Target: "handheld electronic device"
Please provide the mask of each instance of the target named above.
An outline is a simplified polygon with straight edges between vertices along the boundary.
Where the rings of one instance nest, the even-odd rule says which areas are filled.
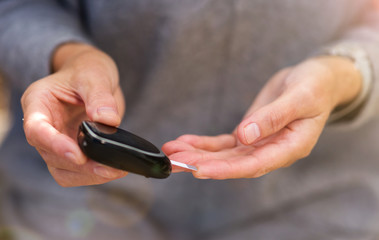
[[[134,134],[119,128],[113,127],[90,121],[83,121],[79,128],[79,132],[77,138],[79,146],[86,156],[93,160],[108,166],[145,176],[155,178],[166,178],[171,174],[172,164],[184,168],[191,170],[196,171],[196,167],[182,163],[169,160],[165,154],[154,145],[148,141]]]

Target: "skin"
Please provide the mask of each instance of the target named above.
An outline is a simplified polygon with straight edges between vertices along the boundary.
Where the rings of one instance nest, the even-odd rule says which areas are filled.
[[[124,109],[124,102],[119,83],[117,67],[111,58],[102,52],[88,45],[71,43],[62,46],[57,49],[52,60],[52,67],[54,73],[30,85],[23,95],[21,101],[24,114],[24,129],[28,142],[36,148],[45,161],[50,172],[58,184],[65,187],[100,184],[123,177],[128,173],[96,163],[85,157],[76,142],[78,127],[82,120],[91,120],[114,126],[119,126]]]
[[[254,101],[241,122],[232,133],[214,136],[185,135],[165,144],[162,149],[170,159],[198,166],[199,171],[193,173],[196,178],[206,179],[251,178],[258,177],[276,169],[288,166],[310,153],[322,131],[330,113],[336,106],[350,102],[358,95],[361,87],[361,76],[350,60],[340,57],[321,57],[307,60],[296,66],[282,70],[271,78]],[[123,115],[125,106],[119,83],[117,68],[109,56],[95,48],[84,44],[69,43],[58,47],[53,56],[52,61],[53,74],[35,82],[26,90],[21,100],[24,113],[24,129],[28,142],[37,149],[45,161],[51,174],[60,185],[67,187],[100,184],[124,177],[127,173],[97,163],[85,157],[80,150],[76,142],[77,129],[81,121],[87,119],[118,127]],[[174,168],[175,173],[184,170],[179,168]]]
[[[216,136],[208,136],[186,135],[180,137],[176,140],[166,143],[163,147],[163,151],[173,160],[184,162],[198,167],[198,171],[192,173],[196,178],[207,179],[256,178],[276,169],[289,166],[296,161],[309,155],[316,143],[324,127],[331,112],[336,106],[346,104],[353,100],[360,92],[362,80],[360,74],[356,69],[352,61],[341,57],[321,57],[307,60],[293,67],[284,69],[272,77],[261,91],[233,133]],[[175,169],[176,172],[182,169]]]

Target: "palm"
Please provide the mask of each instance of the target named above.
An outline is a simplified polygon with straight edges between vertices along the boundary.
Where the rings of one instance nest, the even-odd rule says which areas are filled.
[[[62,45],[57,51],[54,63],[55,73],[35,82],[28,87],[21,100],[24,114],[24,127],[26,138],[30,144],[37,149],[45,161],[50,172],[56,181],[63,186],[72,186],[100,184],[125,176],[126,172],[101,165],[89,159],[83,154],[78,145],[76,139],[78,127],[83,120],[88,119],[117,127],[120,122],[124,109],[124,99],[118,81],[118,73],[117,68],[112,59],[105,54],[90,46],[75,43]]]
[[[190,135],[186,135],[165,145],[163,149],[168,155],[170,159],[196,165],[201,172],[193,174],[203,175],[215,179],[220,179],[250,177],[258,177],[271,171],[278,168],[290,165],[296,159],[304,157],[304,150],[300,150],[305,146],[310,146],[308,152],[314,145],[321,132],[323,124],[320,118],[295,121],[274,135],[262,140],[251,146],[247,146],[240,144],[235,134],[223,135],[212,137]],[[293,153],[298,152],[298,156],[294,157]],[[302,134],[307,131],[306,135]],[[212,142],[210,147],[209,142]]]
[[[61,133],[75,139],[80,122],[86,118],[86,113],[84,104],[80,98],[72,91],[63,85],[57,84],[53,85],[49,83],[50,79],[46,78],[36,83],[34,87],[40,90],[33,92],[34,103],[34,108],[39,110],[32,113],[35,117],[43,120],[48,123]]]
[[[258,95],[251,107],[247,112],[243,120],[232,134],[228,134],[212,137],[207,136],[185,135],[164,145],[163,150],[170,159],[195,165],[199,168],[199,172],[194,172],[195,177],[217,179],[258,177],[276,169],[290,165],[297,160],[303,158],[309,154],[315,145],[324,127],[333,106],[329,95],[330,91],[325,87],[329,80],[320,74],[311,63],[302,65],[297,68],[281,71],[270,80]],[[251,123],[258,123],[260,131],[260,136],[250,143],[244,134],[246,133],[245,127]],[[178,172],[182,169],[173,169]],[[311,73],[312,78],[307,77]]]
[[[78,103],[66,102],[58,97],[54,97],[51,99],[45,99],[46,103],[46,107],[50,109],[50,113],[54,112],[54,114],[51,114],[49,117],[53,126],[60,132],[72,138],[76,138],[77,130],[78,132],[78,127],[82,121],[89,117],[87,117],[83,103],[79,102]]]

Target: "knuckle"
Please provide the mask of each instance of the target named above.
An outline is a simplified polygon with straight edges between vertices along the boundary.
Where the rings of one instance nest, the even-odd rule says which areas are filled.
[[[282,122],[283,124],[283,122],[284,117],[282,112],[277,111],[270,111],[268,115],[267,122],[267,123],[271,130],[275,132],[279,130],[280,130]]]
[[[25,120],[24,123],[24,131],[27,142],[32,146],[34,146],[36,145],[35,140],[35,132],[34,125],[31,121]]]
[[[314,103],[316,103],[318,102],[319,98],[316,93],[313,87],[307,85],[302,87],[301,87],[298,93],[300,97],[299,96],[299,101],[300,101],[307,104],[308,105],[313,105],[315,104],[317,107],[317,104]]]
[[[317,83],[316,84],[312,84],[304,85],[300,88],[299,87],[298,96],[298,101],[304,106],[308,109],[310,109],[314,112],[318,113],[324,111],[325,106],[328,106],[331,101],[331,99],[327,97],[325,97],[325,89],[320,89],[320,88]],[[315,82],[317,81],[312,81]]]
[[[91,86],[96,85],[98,85],[94,83],[102,83],[102,86],[106,86],[103,83],[111,83],[111,80],[107,72],[102,68],[95,68],[91,66],[83,66],[79,69],[76,69],[75,73],[73,77],[74,82],[75,82],[87,85],[91,85]]]

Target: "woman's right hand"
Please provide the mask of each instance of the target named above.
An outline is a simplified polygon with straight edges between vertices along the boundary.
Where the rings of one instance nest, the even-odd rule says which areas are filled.
[[[126,172],[105,166],[87,158],[81,151],[76,140],[79,124],[84,120],[90,120],[113,126],[119,126],[125,108],[124,99],[119,84],[118,71],[114,62],[108,55],[89,45],[77,43],[68,43],[59,47],[55,52],[52,60],[53,74],[37,81],[30,85],[23,95],[21,101],[24,114],[24,129],[28,143],[36,148],[45,161],[50,172],[59,185],[67,187],[100,184],[126,176]]]

